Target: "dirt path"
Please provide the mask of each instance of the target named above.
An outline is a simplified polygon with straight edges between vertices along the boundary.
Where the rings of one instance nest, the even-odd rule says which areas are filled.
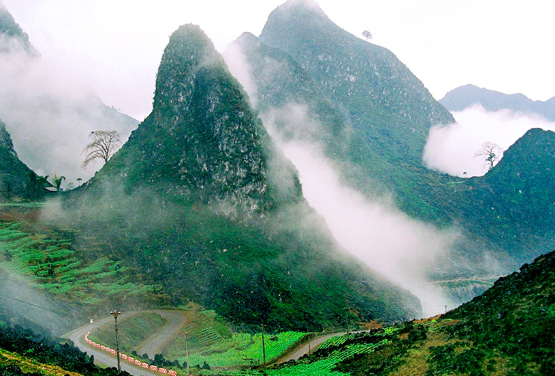
[[[337,336],[346,335],[346,331],[341,333],[334,333],[312,339],[311,341],[299,347],[284,357],[278,360],[276,363],[279,364],[287,362],[291,360],[297,360],[303,356],[311,352],[311,353],[317,349],[317,347],[330,338]]]

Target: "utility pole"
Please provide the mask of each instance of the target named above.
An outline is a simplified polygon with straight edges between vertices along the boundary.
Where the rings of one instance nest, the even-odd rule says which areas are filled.
[[[186,368],[187,372],[187,375],[190,375],[189,357],[189,351],[188,338],[188,334],[185,334],[186,344],[186,352],[187,364]]]
[[[121,372],[120,362],[119,345],[118,333],[117,318],[121,313],[120,311],[114,310],[109,313],[114,316],[115,322],[115,328],[116,344],[116,348],[117,366],[118,372]]]
[[[264,331],[264,324],[262,324],[262,344],[263,360],[263,364],[264,370],[266,367],[266,359],[265,348]]]

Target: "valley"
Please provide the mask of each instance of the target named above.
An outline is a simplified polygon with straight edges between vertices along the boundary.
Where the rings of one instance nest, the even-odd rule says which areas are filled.
[[[140,122],[105,104],[95,92],[50,71],[30,38],[0,1],[0,77],[7,85],[0,85],[0,375],[113,376],[118,374],[221,375],[550,375],[555,373],[553,336],[549,336],[554,321],[555,163],[555,133],[543,126],[551,121],[553,100],[536,101],[466,85],[437,101],[419,78],[389,49],[371,42],[368,29],[363,39],[338,26],[314,0],[288,0],[271,11],[258,36],[246,31],[221,53],[202,27],[188,22],[173,30],[157,62],[151,111]],[[490,112],[526,116],[533,124],[505,150],[475,152],[488,166],[484,175],[446,174],[426,161],[431,137],[458,125],[452,111],[477,105]],[[115,369],[115,347],[121,351],[122,373]],[[120,311],[116,339],[112,311]]]

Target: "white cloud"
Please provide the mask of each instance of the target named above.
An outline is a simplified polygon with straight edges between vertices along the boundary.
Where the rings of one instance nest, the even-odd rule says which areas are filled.
[[[530,115],[504,110],[493,112],[486,111],[482,106],[477,105],[453,114],[457,122],[446,126],[439,126],[431,128],[424,154],[424,162],[429,168],[456,176],[467,177],[484,175],[488,170],[483,158],[475,157],[476,153],[486,141],[499,145],[505,151],[530,129],[537,128],[555,131],[555,122],[550,122],[538,115]]]

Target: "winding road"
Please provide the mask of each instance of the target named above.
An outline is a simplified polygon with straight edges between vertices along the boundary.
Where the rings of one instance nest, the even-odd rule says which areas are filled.
[[[153,312],[161,315],[166,322],[158,332],[154,333],[140,345],[137,352],[141,354],[147,353],[150,358],[154,358],[155,354],[161,353],[166,344],[173,339],[181,328],[189,323],[189,319],[183,312],[167,310],[152,310],[140,312]],[[94,356],[95,363],[110,367],[117,367],[117,362],[115,356],[92,346],[85,341],[85,337],[86,333],[91,332],[106,324],[114,324],[113,316],[109,316],[82,327],[64,335],[64,337],[72,340],[77,347],[88,354]],[[334,333],[312,339],[310,342],[300,346],[296,349],[274,363],[280,364],[292,360],[296,360],[312,351],[315,351],[318,346],[331,337],[342,335],[347,333]],[[161,376],[160,373],[148,370],[135,365],[121,359],[120,363],[121,369],[135,376],[150,376],[152,375]],[[139,312],[122,312],[119,317],[119,323]]]
[[[181,327],[187,323],[187,318],[184,313],[177,311],[152,310],[142,312],[152,312],[160,314],[166,321],[166,323],[159,332],[155,333],[144,342],[144,345],[139,348],[141,354],[146,353],[151,357],[160,352],[167,342],[173,338]],[[103,325],[113,323],[115,318],[111,316],[99,320],[91,324],[84,326],[64,335],[64,337],[73,341],[75,345],[82,351],[94,356],[95,363],[111,367],[117,367],[117,360],[115,356],[94,347],[86,343],[84,338],[87,332],[94,331]],[[151,371],[129,363],[121,359],[120,362],[121,369],[135,376],[148,376],[152,375],[161,376],[160,373]],[[123,312],[119,317],[119,322],[135,314],[140,312]]]

